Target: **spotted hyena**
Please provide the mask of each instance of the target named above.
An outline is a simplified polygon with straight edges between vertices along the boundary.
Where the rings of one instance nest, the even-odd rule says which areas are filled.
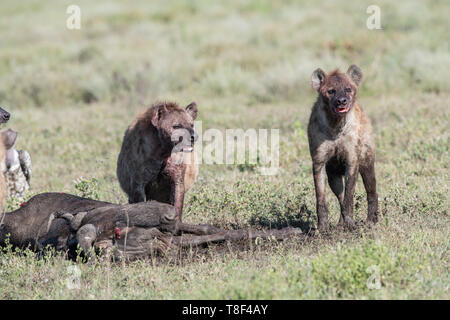
[[[129,204],[143,201],[156,200],[174,205],[181,220],[185,192],[192,186],[196,178],[198,170],[193,151],[194,142],[198,139],[193,127],[198,111],[197,105],[193,102],[184,108],[180,108],[175,102],[162,102],[153,105],[141,113],[126,130],[117,164],[117,175],[121,186],[129,198]]]
[[[326,183],[327,178],[333,192],[339,200],[341,213],[339,223],[350,229],[355,227],[353,216],[355,186],[359,172],[361,174],[367,195],[368,207],[368,222],[377,222],[378,197],[376,190],[376,182],[374,162],[375,158],[375,146],[369,119],[356,99],[359,85],[361,84],[363,76],[361,69],[355,65],[351,65],[346,73],[342,73],[336,70],[327,75],[320,68],[314,71],[311,77],[311,85],[318,93],[318,98],[313,107],[308,127],[308,136],[310,151],[312,159],[316,196],[318,223],[319,230],[328,229],[328,210],[325,197]]]

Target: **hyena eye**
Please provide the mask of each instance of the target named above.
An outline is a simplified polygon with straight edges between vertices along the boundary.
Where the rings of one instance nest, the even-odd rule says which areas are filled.
[[[345,92],[350,93],[352,91],[351,88],[345,88]]]
[[[335,94],[336,90],[334,89],[330,89],[329,91],[328,89],[328,94]]]
[[[180,129],[183,127],[180,125],[174,125],[173,128],[176,129]]]

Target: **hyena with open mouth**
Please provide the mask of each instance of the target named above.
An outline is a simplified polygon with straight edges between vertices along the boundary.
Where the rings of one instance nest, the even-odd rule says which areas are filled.
[[[318,98],[313,107],[308,127],[308,136],[310,151],[312,159],[316,196],[318,223],[319,230],[326,230],[328,226],[328,209],[325,197],[326,183],[327,178],[333,192],[339,200],[341,213],[339,223],[349,229],[355,229],[355,224],[353,218],[354,194],[358,173],[361,174],[367,195],[368,207],[368,222],[376,223],[378,219],[378,196],[376,190],[376,181],[374,164],[375,156],[375,147],[370,120],[356,100],[358,88],[362,81],[363,75],[361,69],[355,65],[351,65],[346,73],[342,73],[336,70],[327,75],[321,68],[314,71],[311,77],[311,85],[318,93]],[[343,180],[345,176],[345,187]]]

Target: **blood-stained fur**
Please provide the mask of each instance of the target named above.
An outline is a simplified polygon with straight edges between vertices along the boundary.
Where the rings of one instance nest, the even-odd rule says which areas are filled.
[[[378,196],[376,190],[376,183],[374,163],[375,159],[375,146],[370,121],[356,99],[359,85],[361,84],[363,76],[361,69],[355,65],[351,65],[346,73],[342,73],[336,70],[327,75],[320,68],[314,71],[311,78],[311,85],[318,93],[318,98],[313,107],[308,127],[308,136],[310,151],[312,159],[316,196],[318,223],[319,230],[324,230],[328,228],[328,209],[325,197],[326,183],[327,178],[333,192],[339,200],[341,212],[339,223],[350,229],[356,227],[353,218],[354,194],[358,173],[361,174],[367,195],[368,207],[368,215],[367,220],[374,223],[378,221]]]

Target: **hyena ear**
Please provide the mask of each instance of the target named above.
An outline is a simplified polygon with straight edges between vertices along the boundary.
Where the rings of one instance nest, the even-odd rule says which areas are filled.
[[[318,68],[312,73],[311,78],[311,85],[314,90],[319,91],[319,89],[322,83],[325,78],[325,73],[322,69]]]
[[[11,149],[14,145],[18,135],[18,132],[15,131],[11,129],[8,129],[1,132],[2,138],[3,143],[6,149],[6,150]]]
[[[358,87],[361,83],[363,78],[363,74],[361,69],[356,65],[352,64],[347,71],[347,74]]]
[[[196,103],[194,102],[191,103],[185,107],[185,110],[190,114],[193,119],[194,120],[195,120],[198,114],[198,108]]]
[[[151,118],[151,122],[154,127],[158,127],[158,125],[159,121],[162,117],[167,111],[167,109],[165,105],[160,105],[155,108],[154,107],[153,113]]]

